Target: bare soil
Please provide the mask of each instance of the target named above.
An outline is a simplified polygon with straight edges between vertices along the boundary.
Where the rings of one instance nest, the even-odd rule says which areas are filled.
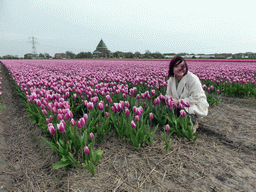
[[[102,158],[96,168],[96,175],[92,176],[86,169],[74,167],[67,169],[52,170],[53,164],[59,161],[55,153],[41,139],[42,132],[37,125],[32,124],[25,107],[20,100],[5,67],[1,63],[2,79],[2,105],[6,106],[0,112],[0,191],[256,191],[256,146],[255,142],[256,134],[256,99],[251,99],[223,97],[220,105],[209,107],[209,115],[199,122],[199,128],[196,134],[200,134],[199,138],[194,142],[172,136],[173,142],[167,154],[165,150],[165,145],[160,135],[160,129],[155,133],[153,145],[141,148],[138,152],[134,150],[133,146],[117,139],[113,133],[108,135],[103,142],[95,146],[97,150],[103,150]]]

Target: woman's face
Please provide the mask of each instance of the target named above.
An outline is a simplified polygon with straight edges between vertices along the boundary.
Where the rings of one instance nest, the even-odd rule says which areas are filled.
[[[176,78],[177,77],[179,79],[181,79],[184,75],[186,71],[186,66],[184,61],[183,60],[180,64],[176,64],[173,69],[173,72]]]

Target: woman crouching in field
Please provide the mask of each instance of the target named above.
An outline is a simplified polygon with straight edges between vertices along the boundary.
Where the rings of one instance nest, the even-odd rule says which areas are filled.
[[[172,97],[173,99],[172,103],[178,106],[182,100],[191,104],[189,108],[183,107],[190,115],[193,123],[193,134],[199,126],[198,121],[203,117],[207,116],[209,104],[208,103],[201,83],[199,78],[193,73],[188,71],[188,68],[185,59],[177,55],[170,61],[168,74],[169,80],[168,79],[167,89],[165,97]]]

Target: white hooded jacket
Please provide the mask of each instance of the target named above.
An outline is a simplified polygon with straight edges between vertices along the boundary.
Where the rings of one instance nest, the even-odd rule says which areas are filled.
[[[188,102],[190,103],[190,107],[188,108],[184,107],[185,110],[190,114],[195,114],[196,118],[200,119],[208,115],[208,109],[209,105],[207,101],[206,96],[202,87],[200,80],[197,76],[192,73],[188,71],[188,72],[181,80],[178,85],[177,90],[176,88],[176,84],[175,77],[170,77],[168,81],[166,95],[164,96],[169,97],[170,97],[178,99],[180,103],[181,98],[184,102]]]

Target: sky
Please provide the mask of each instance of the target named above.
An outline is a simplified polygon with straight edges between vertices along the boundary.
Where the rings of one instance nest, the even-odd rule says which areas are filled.
[[[32,37],[35,37],[35,45],[37,53],[49,53],[52,57],[56,53],[62,53],[70,51],[76,54],[83,52],[93,52],[102,38],[110,51],[135,52],[145,53],[147,49],[152,53],[156,52],[165,53],[178,53],[185,52],[191,54],[235,53],[256,52],[256,45],[255,4],[254,0],[245,0],[241,1],[227,0],[216,0],[212,1],[198,0],[182,0],[184,1],[162,0],[155,1],[149,0],[0,0],[0,56],[8,55],[15,55],[22,57],[27,53],[32,53]]]

